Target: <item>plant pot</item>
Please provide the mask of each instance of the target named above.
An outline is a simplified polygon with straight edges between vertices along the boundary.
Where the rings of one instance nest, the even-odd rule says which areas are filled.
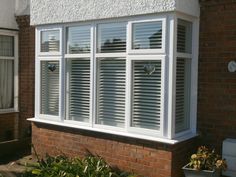
[[[188,164],[186,165],[182,168],[184,172],[185,176],[186,177],[220,177],[220,171],[214,170],[215,171],[204,170],[198,171],[191,168],[188,168]]]

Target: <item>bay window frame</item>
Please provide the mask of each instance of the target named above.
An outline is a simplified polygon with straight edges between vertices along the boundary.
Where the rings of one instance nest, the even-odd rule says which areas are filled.
[[[176,12],[159,15],[149,15],[137,17],[130,17],[111,20],[101,20],[58,25],[52,25],[36,27],[36,78],[35,93],[36,97],[35,104],[35,118],[31,121],[43,122],[63,126],[83,129],[97,132],[101,132],[115,134],[123,136],[131,137],[174,144],[180,141],[196,136],[196,121],[197,99],[197,75],[198,53],[199,19]],[[161,74],[161,113],[160,131],[150,130],[141,128],[131,127],[131,102],[132,84],[130,84],[132,80],[132,60],[160,60],[162,69]],[[125,93],[126,97],[125,104],[125,124],[124,128],[96,124],[97,114],[97,91],[98,81],[96,76],[97,72],[97,62],[98,58],[108,58],[113,57],[125,58],[126,62],[126,70]],[[90,58],[90,118],[88,123],[78,121],[66,120],[66,116],[68,116],[68,100],[67,89],[68,91],[67,60],[71,58]],[[191,78],[190,129],[179,133],[175,133],[175,115],[176,61],[178,56],[191,57],[192,59]],[[40,62],[44,60],[56,59],[60,64],[59,112],[59,116],[44,115],[40,114],[40,97],[41,93],[40,88]],[[126,23],[126,52],[118,53],[100,53],[97,51],[98,41],[98,32],[97,28],[99,24],[112,24],[115,23]],[[136,23],[155,22],[162,21],[162,49],[132,49],[132,25]],[[72,54],[67,53],[67,28],[70,27],[90,26],[90,53]],[[193,26],[192,37],[192,55],[177,52],[177,19],[179,18],[192,22]],[[52,30],[59,29],[60,33],[60,52],[52,53],[44,53],[40,52],[40,32],[46,30]]]
[[[10,36],[13,37],[14,42],[13,51],[14,56],[10,57],[2,56],[0,56],[0,59],[7,60],[12,60],[14,65],[13,72],[14,70],[13,77],[13,107],[11,108],[4,109],[0,109],[0,114],[5,113],[18,112],[19,107],[18,109],[19,93],[19,85],[18,87],[19,81],[19,72],[18,68],[19,62],[18,46],[19,44],[18,31],[14,30],[10,30],[0,29],[0,35]]]

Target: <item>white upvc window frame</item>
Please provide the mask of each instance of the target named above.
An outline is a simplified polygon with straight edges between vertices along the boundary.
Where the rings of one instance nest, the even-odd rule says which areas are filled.
[[[132,112],[132,92],[133,88],[131,82],[132,84],[132,71],[133,73],[132,62],[135,61],[151,61],[149,60],[156,61],[161,61],[161,93],[165,90],[165,86],[164,82],[165,76],[165,64],[164,59],[165,61],[165,56],[161,55],[145,55],[147,54],[142,55],[140,53],[136,55],[130,55],[128,56],[127,65],[127,80],[126,82],[127,96],[126,113],[127,111],[126,117],[127,131],[131,133],[140,134],[150,136],[163,137],[164,133],[163,129],[165,122],[164,116],[165,118],[164,111],[165,107],[164,94],[161,94],[161,98],[160,126],[160,130],[146,129],[142,128],[134,127],[131,126]]]
[[[127,50],[129,54],[156,54],[160,55],[161,54],[165,54],[166,48],[166,24],[167,26],[166,22],[167,16],[159,16],[155,18],[151,17],[144,19],[138,19],[131,21],[128,22],[128,36]],[[162,47],[159,49],[132,49],[133,33],[133,24],[140,23],[146,23],[148,22],[161,22],[162,24]]]
[[[68,69],[67,62],[67,60],[74,59],[85,58],[89,58],[90,60],[90,101],[89,99],[90,105],[89,112],[90,118],[88,123],[79,121],[68,120],[65,118],[67,118],[69,114],[68,110],[69,110],[68,104],[69,105],[68,100],[69,102],[68,88],[69,90],[68,84],[69,86],[68,80],[69,82],[69,70],[65,70],[64,77],[66,77],[65,81],[66,83],[64,87],[65,93],[65,101],[64,105],[65,109],[65,116],[62,117],[62,118],[65,123],[83,126],[92,127],[93,108],[94,86],[94,76],[93,72],[94,68],[94,55],[93,51],[95,50],[93,45],[94,41],[94,29],[93,31],[94,26],[93,24],[87,23],[82,23],[78,25],[67,25],[63,26],[64,42],[65,40],[64,45],[63,45],[66,51],[65,52],[64,63],[65,61],[64,68],[67,69]],[[69,27],[90,27],[90,51],[89,53],[73,54],[68,53],[68,50],[67,31]]]
[[[175,33],[174,31],[175,37],[174,36],[175,41],[175,45],[174,58],[175,62],[174,75],[175,81],[176,79],[176,64],[177,58],[183,58],[191,61],[191,65],[190,72],[191,70],[190,76],[191,74],[190,83],[190,93],[189,104],[190,102],[189,111],[190,115],[189,124],[189,129],[178,133],[175,133],[175,126],[173,127],[172,132],[172,139],[174,138],[176,139],[183,136],[187,134],[197,134],[196,130],[197,128],[197,101],[198,73],[198,58],[199,38],[199,20],[191,16],[187,16],[181,13],[176,13],[174,27],[175,25]],[[178,52],[177,51],[177,31],[178,19],[186,21],[191,23],[192,25],[192,41],[191,46],[192,44],[191,52],[184,53]],[[175,96],[176,83],[174,80],[173,87],[174,91],[173,100],[174,98],[173,106],[174,110],[173,111],[173,117],[175,117],[175,101],[176,97]],[[174,120],[173,125],[175,125],[175,121]]]
[[[49,56],[58,56],[62,55],[62,28],[60,26],[56,26],[52,27],[53,26],[48,26],[47,28],[43,27],[37,30],[37,39],[39,42],[37,47],[36,48],[36,52],[38,56],[46,57]],[[59,51],[57,52],[41,52],[41,46],[42,32],[52,31],[56,31],[58,30],[59,32]]]
[[[56,25],[36,27],[36,88],[35,92],[36,96],[35,105],[35,118],[31,121],[43,122],[63,126],[114,134],[125,136],[158,141],[173,144],[180,141],[196,136],[196,120],[197,98],[197,75],[198,53],[199,19],[197,18],[175,12],[164,15],[154,15],[124,18],[112,20],[103,20],[77,23],[60,25]],[[131,84],[132,77],[131,68],[133,60],[160,60],[162,64],[162,81],[161,88],[162,92],[161,99],[161,125],[159,131],[142,129],[133,127],[130,126],[131,116]],[[97,104],[97,95],[96,91],[97,83],[96,75],[97,69],[97,58],[106,58],[108,57],[115,57],[126,58],[126,86],[125,93],[126,97],[125,108],[125,127],[121,128],[96,124]],[[78,121],[66,120],[68,107],[66,91],[67,85],[66,62],[68,58],[90,58],[91,63],[90,84],[90,119],[88,123],[80,122]],[[192,57],[191,82],[190,129],[180,133],[175,133],[175,91],[176,69],[176,58],[180,56],[188,57]],[[60,93],[59,116],[40,115],[40,110],[40,60],[50,60],[56,57],[60,62]],[[127,25],[126,38],[126,52],[120,53],[97,53],[97,26],[100,24],[105,24],[124,23]],[[162,49],[132,49],[132,23],[152,22],[156,21],[162,21]],[[87,26],[91,24],[91,48],[90,53],[76,54],[71,54],[67,53],[67,27],[72,27]],[[193,22],[192,43],[192,55],[187,54],[177,53],[177,18]],[[40,52],[40,32],[43,30],[51,30],[60,29],[60,52],[55,54],[55,53],[48,54]]]
[[[62,27],[57,25],[52,26],[42,27],[35,29],[36,52],[35,53],[36,58],[35,63],[35,78],[36,76],[35,87],[35,116],[36,116],[41,119],[57,121],[62,121],[64,117],[64,101],[62,101],[64,98],[64,87],[62,83],[64,83],[64,76],[63,78],[64,68],[60,66],[62,66],[64,62],[63,57],[61,57],[65,54],[62,52],[62,45],[64,41],[62,36]],[[51,115],[41,114],[41,62],[43,61],[58,61],[59,63],[60,68],[59,73],[59,109],[58,116]],[[41,52],[41,32],[46,31],[53,31],[58,29],[59,33],[59,40],[60,46],[59,44],[60,49],[59,52]]]
[[[0,35],[12,36],[14,39],[14,56],[12,57],[8,57],[0,56],[0,59],[9,60],[13,60],[14,62],[14,93],[13,102],[14,106],[12,108],[4,109],[0,109],[0,114],[5,113],[18,112],[18,108],[19,92],[19,88],[18,84],[19,82],[18,65],[19,60],[18,47],[18,31],[12,30],[10,30],[0,29]]]

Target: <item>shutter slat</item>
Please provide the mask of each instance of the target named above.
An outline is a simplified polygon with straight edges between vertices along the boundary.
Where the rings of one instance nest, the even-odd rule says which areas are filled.
[[[145,128],[150,129],[159,130],[160,126],[160,116],[161,94],[161,61],[133,61],[133,88],[132,115],[132,126],[135,127]],[[144,66],[149,63],[155,66],[155,71],[151,75],[147,75],[144,70]]]
[[[123,127],[124,125],[125,113],[125,70],[126,72],[125,63],[126,63],[125,59],[115,58],[110,58],[102,59],[103,58],[99,59],[99,70],[98,79],[99,83],[98,90],[98,123],[101,124],[115,126]]]
[[[108,26],[103,24],[98,25],[98,40],[98,52],[100,53],[104,53],[125,52],[126,50],[126,25],[122,23],[118,24],[117,22],[117,24]]]
[[[42,61],[41,64],[41,114],[55,115],[55,116],[59,114],[58,110],[59,110],[59,66],[59,62],[57,61]],[[55,65],[56,67],[57,68],[53,71],[48,70],[48,65]]]
[[[89,53],[90,51],[90,26],[81,26],[79,27],[68,27],[68,50],[67,52],[71,54],[85,53]],[[81,64],[83,64],[82,62]]]
[[[190,65],[189,67],[188,60],[190,59],[178,58],[177,59],[176,78],[176,101],[175,114],[175,118],[176,132],[180,132],[185,130],[188,129],[189,125],[188,121],[189,117],[189,92],[190,82],[188,78],[189,78],[189,72],[188,72]]]
[[[89,122],[90,104],[90,59],[88,58],[80,58],[78,59],[72,59],[68,61],[69,68],[69,99],[68,103],[69,101],[68,119],[71,120],[79,121],[84,122]]]
[[[156,22],[133,23],[133,34],[132,49],[158,49],[162,48],[162,22],[160,21]]]

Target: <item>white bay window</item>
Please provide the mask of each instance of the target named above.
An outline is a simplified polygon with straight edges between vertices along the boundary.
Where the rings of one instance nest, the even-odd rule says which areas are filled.
[[[66,126],[127,136],[172,143],[178,142],[178,139],[190,137],[195,135],[196,104],[196,90],[196,76],[192,73],[197,71],[197,46],[192,44],[197,42],[197,30],[192,30],[193,27],[198,28],[197,19],[188,17],[178,18],[174,14],[158,17],[139,17],[113,21],[100,21],[81,23],[71,25],[62,25],[43,27],[37,27],[37,37],[36,46],[37,50],[36,69],[36,100],[35,121],[38,121]]]

